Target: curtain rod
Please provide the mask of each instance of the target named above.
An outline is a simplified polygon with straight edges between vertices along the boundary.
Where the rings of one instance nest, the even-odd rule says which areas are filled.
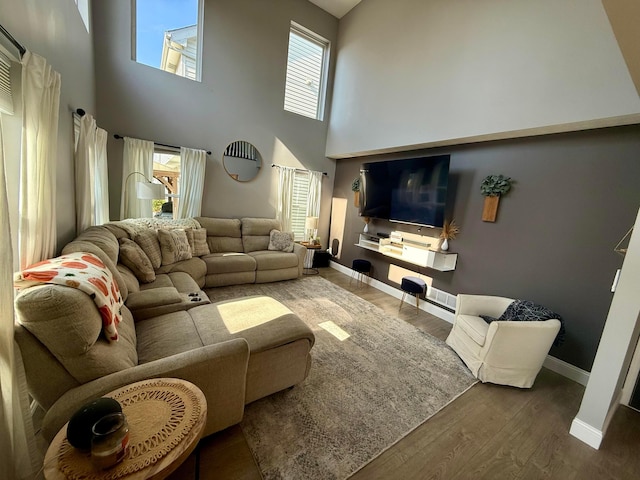
[[[0,32],[17,48],[19,52],[21,58],[26,52],[26,48],[15,39],[5,28],[5,27],[0,24]]]
[[[179,151],[180,147],[178,146],[171,145],[159,143],[158,142],[154,142],[155,145],[157,145],[169,148],[178,149]],[[118,134],[114,134],[114,138],[117,139],[124,139],[124,137]],[[211,155],[211,151],[207,151],[205,150],[208,155]]]
[[[302,172],[308,172],[311,170],[305,169],[294,168],[294,170]],[[271,167],[276,167],[278,168],[283,167],[283,166],[275,164],[272,164]],[[325,176],[329,175],[327,173],[327,172],[320,172]],[[293,168],[291,167],[285,167],[288,168]]]

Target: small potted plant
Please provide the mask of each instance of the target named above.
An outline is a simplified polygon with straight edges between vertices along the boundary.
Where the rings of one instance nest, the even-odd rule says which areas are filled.
[[[359,201],[360,181],[360,177],[356,177],[353,181],[352,183],[352,187],[351,188],[354,193],[354,205],[359,208]]]
[[[439,249],[443,251],[447,251],[449,247],[448,242],[456,238],[457,234],[460,234],[460,229],[454,220],[449,221],[447,220],[444,224],[439,238],[441,239]]]
[[[482,219],[484,221],[495,222],[500,197],[509,191],[513,180],[500,174],[501,175],[489,175],[482,181],[480,189],[482,194],[485,198]]]

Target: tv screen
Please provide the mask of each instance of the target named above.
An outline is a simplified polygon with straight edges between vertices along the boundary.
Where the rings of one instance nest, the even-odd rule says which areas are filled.
[[[368,163],[363,164],[361,170],[361,215],[405,223],[437,227],[442,227],[444,222],[450,155],[440,155],[436,156]]]

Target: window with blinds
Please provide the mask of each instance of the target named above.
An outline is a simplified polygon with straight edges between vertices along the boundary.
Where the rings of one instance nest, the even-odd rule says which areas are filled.
[[[319,120],[323,118],[329,43],[328,41],[292,21],[290,31],[288,53],[286,82],[285,87],[284,110]]]
[[[8,114],[13,114],[14,112],[13,101],[11,87],[11,79],[10,75],[11,71],[11,62],[7,56],[0,52],[0,112]]]
[[[294,175],[294,187],[291,212],[291,223],[295,241],[300,241],[309,240],[306,237],[305,226],[307,210],[307,205],[309,193],[309,175],[305,172],[300,172],[296,171]]]

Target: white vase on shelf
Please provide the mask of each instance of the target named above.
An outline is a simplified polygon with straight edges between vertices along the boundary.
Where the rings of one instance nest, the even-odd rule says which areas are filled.
[[[369,231],[368,223],[365,223],[363,231],[363,233],[368,233]]]
[[[440,247],[440,250],[444,251],[448,251],[449,246],[448,243],[448,239],[444,238]]]

